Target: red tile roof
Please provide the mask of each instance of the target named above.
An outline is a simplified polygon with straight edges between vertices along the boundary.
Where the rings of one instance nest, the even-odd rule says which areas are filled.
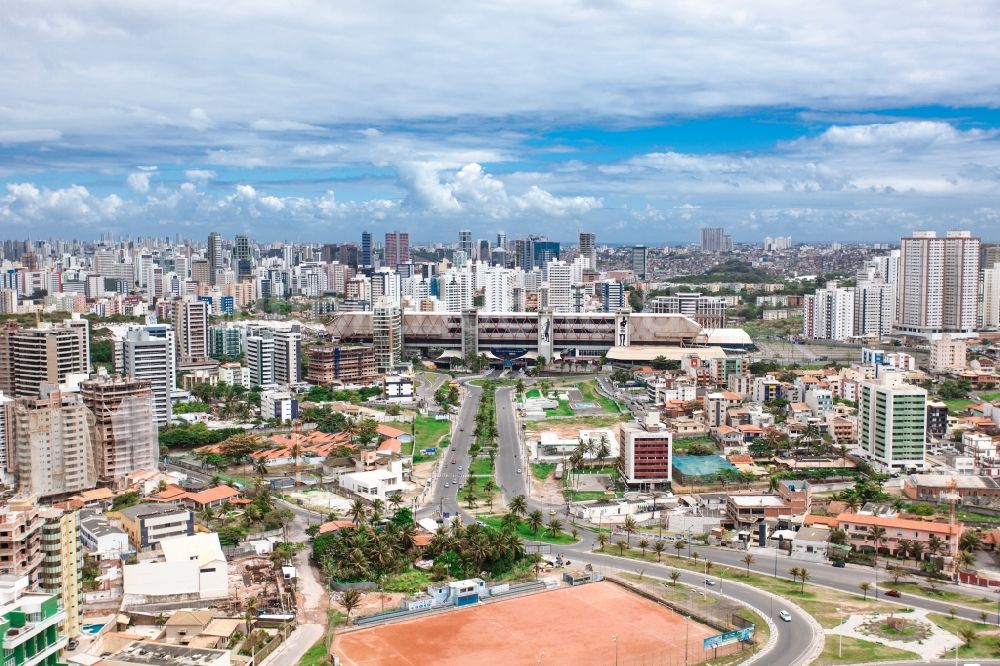
[[[221,485],[216,487],[210,488],[194,493],[188,493],[185,499],[189,499],[198,504],[207,504],[215,502],[224,501],[238,496],[240,492],[226,485]]]
[[[964,526],[960,521],[953,526],[945,523],[896,518],[890,518],[882,516],[864,515],[849,513],[842,513],[837,516],[838,522],[843,523],[866,525],[907,530],[931,532],[943,534],[952,534],[960,535]]]
[[[357,526],[352,521],[346,520],[334,520],[321,524],[318,531],[322,534],[337,531],[341,529],[353,528]]]

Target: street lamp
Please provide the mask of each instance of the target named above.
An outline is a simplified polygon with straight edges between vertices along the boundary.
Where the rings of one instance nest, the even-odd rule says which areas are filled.
[[[615,649],[615,662],[616,666],[618,666],[618,639],[617,635],[612,635],[611,638],[614,643]]]
[[[841,632],[839,636],[838,659],[842,659],[842,646],[843,632],[843,628],[844,627],[840,626]],[[838,611],[840,614],[841,621],[840,624],[843,625],[844,621],[844,614],[842,608],[838,607]]]

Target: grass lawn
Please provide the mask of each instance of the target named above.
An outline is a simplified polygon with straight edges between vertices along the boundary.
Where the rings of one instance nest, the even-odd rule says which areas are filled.
[[[960,631],[965,628],[972,628],[977,634],[968,646],[963,645],[958,651],[959,658],[981,657],[986,658],[1000,658],[1000,645],[998,645],[998,630],[996,626],[957,618],[953,619],[948,615],[933,613],[929,613],[928,618],[940,627],[960,637]],[[944,657],[951,658],[955,654],[953,649]]]
[[[328,623],[325,634],[318,641],[311,646],[299,661],[297,666],[324,666],[329,663],[329,656],[327,652],[327,632],[331,631],[345,619],[341,612],[330,610]]]
[[[529,389],[525,394],[526,398],[531,399],[536,399],[541,398],[541,391],[538,389]]]
[[[842,657],[839,657],[841,636],[827,636],[824,649],[814,664],[818,666],[823,666],[839,664],[849,664],[868,663],[880,661],[919,661],[920,657],[915,653],[894,648],[868,641],[849,637],[842,637]]]
[[[488,501],[489,497],[484,488],[485,483],[488,479],[477,479],[473,491],[476,506],[471,508],[481,510],[489,510],[489,505]],[[457,498],[461,505],[466,508],[470,508],[468,503],[465,496],[466,484],[463,484],[458,490]],[[492,493],[495,502],[498,488]]]
[[[575,385],[586,400],[599,404],[605,411],[616,414],[621,412],[621,408],[617,401],[606,397],[596,391],[595,380],[589,380],[591,381],[581,382]]]
[[[570,406],[568,400],[558,400],[558,407],[553,409],[545,409],[544,412],[547,417],[556,417],[573,416],[574,412]]]
[[[901,592],[943,602],[948,602],[995,611],[997,604],[996,600],[987,599],[972,595],[941,589],[934,591],[927,587],[925,583],[901,582],[895,587]],[[880,582],[880,587],[887,583]]]
[[[947,406],[949,414],[953,414],[964,411],[968,406],[974,403],[974,401],[965,399],[952,399],[943,401]]]
[[[577,540],[568,532],[560,530],[556,535],[550,534],[545,526],[539,528],[538,533],[533,533],[527,523],[522,519],[518,526],[517,533],[522,539],[534,541],[540,541],[555,544],[568,544],[573,543]],[[498,529],[502,529],[501,520],[501,516],[497,515],[480,515],[478,518],[490,526]]]
[[[763,589],[790,600],[810,614],[825,628],[833,628],[841,622],[838,607],[844,608],[846,612],[905,612],[900,605],[874,601],[870,593],[866,601],[862,596],[811,585],[808,581],[802,590],[801,583],[785,578],[778,578],[750,571],[749,578],[743,569],[714,564],[709,572],[712,576],[744,583]],[[668,544],[668,550],[662,554],[661,564],[700,573],[705,572],[705,563],[703,559],[696,560],[669,554],[673,550],[672,544]],[[624,557],[657,563],[657,554],[649,547],[644,555],[636,547],[637,537],[633,536],[631,540],[633,548],[624,550]],[[620,550],[614,543],[617,537],[605,547],[606,554],[619,555]],[[779,567],[780,575],[788,576],[788,563]],[[721,584],[720,592],[725,593],[725,584]]]
[[[431,582],[429,573],[418,569],[413,570],[401,573],[386,579],[384,585],[384,591],[389,592],[414,594],[425,589],[427,585]]]
[[[438,420],[431,416],[417,416],[415,419],[416,437],[416,449],[434,447],[441,438],[448,435],[452,425],[450,419]]]
[[[598,474],[602,474],[614,477],[617,475],[617,469],[613,466],[606,466],[599,468],[582,468],[579,470],[574,470],[574,474],[578,473],[582,475],[589,474],[593,475]]]
[[[614,416],[584,416],[572,418],[559,418],[558,423],[563,426],[575,428],[589,428],[593,429],[610,427],[630,418],[628,415],[618,415]],[[535,422],[544,424],[546,420]],[[528,429],[534,429],[530,424]]]
[[[674,454],[682,454],[687,452],[693,445],[698,444],[710,446],[714,449],[716,448],[715,442],[709,437],[694,437],[690,438],[679,438],[674,440],[673,447]]]
[[[437,451],[432,455],[423,455],[418,453],[414,454],[413,459],[414,463],[433,461],[440,457],[444,451],[450,444],[449,438],[445,438],[439,442],[437,446]]]
[[[533,476],[539,480],[545,480],[553,473],[556,467],[556,463],[531,463],[530,465]]]
[[[577,491],[567,489],[563,491],[564,498],[571,501],[605,500],[615,496],[613,493],[611,494],[599,491]]]
[[[984,393],[980,395],[981,400],[988,402],[993,402],[1000,399],[1000,392],[992,392],[988,393]]]
[[[478,476],[492,476],[494,471],[493,464],[489,458],[478,458],[471,463],[469,473]]]

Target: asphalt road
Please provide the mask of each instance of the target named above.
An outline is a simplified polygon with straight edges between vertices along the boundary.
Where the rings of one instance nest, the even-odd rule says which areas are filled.
[[[528,475],[530,471],[525,451],[520,439],[520,429],[517,422],[512,401],[513,387],[503,387],[496,390],[496,413],[499,437],[499,449],[496,461],[496,470],[497,482],[506,501],[517,495],[527,495]]]

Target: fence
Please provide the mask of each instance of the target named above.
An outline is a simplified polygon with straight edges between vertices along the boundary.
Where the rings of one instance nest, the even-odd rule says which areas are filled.
[[[279,631],[277,635],[262,648],[253,654],[255,664],[260,664],[270,655],[275,651],[278,647],[296,627],[295,623],[291,622],[283,626]]]

